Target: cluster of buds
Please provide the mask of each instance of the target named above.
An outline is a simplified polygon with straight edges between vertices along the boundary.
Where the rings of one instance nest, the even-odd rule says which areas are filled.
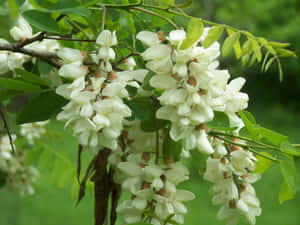
[[[33,195],[34,191],[32,184],[36,179],[38,175],[37,169],[33,167],[25,166],[23,160],[24,157],[22,151],[15,152],[15,154],[12,153],[9,137],[8,134],[4,136],[0,137],[0,170],[5,176],[5,187],[9,190],[16,192],[22,196],[27,195]],[[12,135],[13,140],[15,140],[17,136]]]

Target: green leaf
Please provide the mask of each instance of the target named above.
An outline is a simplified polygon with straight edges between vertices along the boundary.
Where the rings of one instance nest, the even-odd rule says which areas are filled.
[[[133,114],[137,119],[142,120],[146,120],[151,117],[151,116],[153,109],[152,100],[148,97],[138,97],[128,101],[129,100],[124,100],[125,104],[127,104],[131,110]]]
[[[283,141],[280,145],[280,150],[284,153],[295,156],[300,156],[300,150],[298,149],[297,149],[291,145],[291,143],[285,140],[286,141]]]
[[[190,47],[197,41],[198,41],[201,36],[203,32],[204,27],[203,24],[200,19],[192,18],[189,23],[188,27],[188,31],[187,36],[183,41],[180,47],[181,51],[182,50],[186,49]]]
[[[21,69],[15,69],[16,74],[20,75],[23,79],[24,80],[34,84],[37,84],[41,85],[48,86],[48,83],[41,78],[37,75],[28,71]]]
[[[287,136],[285,136],[281,134],[276,132],[263,127],[259,126],[258,131],[261,136],[271,142],[271,143],[275,145],[279,145],[283,142],[287,140]]]
[[[276,53],[277,52],[279,57],[282,58],[291,58],[289,57],[297,58],[297,55],[295,54],[296,53],[290,50],[286,49],[279,48],[281,49],[276,49]]]
[[[0,87],[6,88],[6,89],[22,91],[27,92],[40,92],[42,89],[38,86],[28,83],[18,80],[11,79],[5,78],[0,78]]]
[[[262,38],[258,38],[258,40],[271,54],[276,55],[276,51],[274,49],[269,43],[266,39]]]
[[[52,70],[52,66],[45,62],[41,60],[38,60],[37,63],[38,70],[41,75],[43,75],[47,74]]]
[[[167,126],[168,123],[169,125],[169,121],[166,120],[156,119],[157,121],[156,123],[155,120],[155,113],[153,113],[151,117],[149,119],[141,121],[141,129],[146,132],[152,132],[156,131],[156,124],[157,122],[157,129],[159,130]]]
[[[242,53],[243,55],[250,54],[251,54],[252,50],[253,50],[252,47],[252,41],[250,40],[246,40],[248,41],[245,41],[242,47]]]
[[[23,91],[12,90],[8,89],[1,89],[0,92],[0,101],[1,101],[5,100],[10,99],[19,95],[23,94]]]
[[[143,222],[139,222],[137,223],[132,223],[127,225],[151,225],[151,224]]]
[[[294,161],[295,160],[291,157],[285,160],[280,160],[280,166],[282,174],[284,178],[284,183],[280,192],[279,199],[280,203],[282,203],[286,200],[293,198],[296,192],[296,169]],[[286,194],[282,193],[283,191],[287,192]]]
[[[270,58],[268,62],[266,64],[264,72],[265,71],[266,72],[272,64],[276,58],[275,56],[271,58]]]
[[[271,41],[273,42],[269,42],[269,46],[270,45],[275,48],[285,48],[290,46],[290,43],[285,43],[277,42]]]
[[[281,186],[280,192],[279,195],[279,200],[280,204],[281,204],[286,201],[289,200],[293,199],[294,198],[294,194],[291,191],[289,187],[286,182],[283,182]]]
[[[150,91],[154,89],[150,84],[150,80],[155,74],[155,72],[154,74],[151,70],[146,76],[144,79],[142,86],[143,89],[147,91]]]
[[[211,28],[210,28],[206,37],[203,42],[203,46],[204,48],[208,48],[208,47],[219,39],[222,34],[224,29],[223,26],[215,26]]]
[[[15,2],[19,7],[23,5],[25,1],[26,0],[14,0]]]
[[[29,23],[36,28],[41,30],[44,31],[55,33],[59,33],[59,28],[55,20],[52,18],[50,13],[48,12],[44,12],[36,10],[27,10],[22,14],[23,16],[27,21]]]
[[[225,40],[223,44],[222,51],[223,56],[225,56],[229,55],[230,52],[234,47],[239,40],[240,36],[240,33],[239,32],[235,32],[230,34],[229,35]]]
[[[257,61],[257,62],[261,62],[262,58],[261,48],[257,41],[255,39],[251,39],[253,52],[254,52],[254,56],[256,57]]]
[[[182,151],[182,141],[175,142],[170,138],[169,131],[168,132],[164,139],[163,144],[163,153],[165,161],[169,157],[173,157],[171,158],[175,161],[179,161],[180,159],[180,155]]]
[[[18,15],[18,6],[15,1],[16,0],[8,0],[10,9],[13,19],[16,19]]]
[[[207,156],[203,154],[202,154],[196,149],[192,149],[194,150],[190,150],[191,156],[193,157],[191,157],[193,165],[197,168],[199,173],[202,175],[205,173],[206,169],[206,164]]]
[[[242,50],[240,45],[239,38],[235,43],[233,47],[234,47],[234,51],[237,59],[240,59],[242,55]],[[234,31],[230,29],[227,29],[229,35],[235,34],[234,33]]]
[[[58,95],[53,91],[51,90],[52,91],[47,91],[42,93],[34,98],[28,103],[24,106],[18,114],[16,120],[17,124],[29,123],[39,121],[43,121],[49,119],[53,114],[57,113],[60,109],[66,102],[66,100],[62,97]]]
[[[253,173],[257,173],[262,174],[272,165],[272,160],[270,160],[262,156],[258,155],[256,155],[257,160],[255,164],[255,171],[254,169]],[[266,152],[260,152],[260,154],[265,156],[269,158],[273,158],[272,155]]]
[[[258,127],[257,127],[255,119],[251,113],[247,111],[241,111],[240,110],[239,115],[241,118],[250,135],[255,138],[258,138],[259,134]]]
[[[211,121],[206,123],[206,126],[212,129],[225,130],[234,130],[237,128],[233,127],[234,128],[230,127],[230,124],[228,116],[223,112],[214,111],[214,119]]]
[[[49,12],[59,12],[63,14],[70,14],[75,15],[88,17],[89,15],[90,17],[90,13],[88,9],[81,6],[79,1],[69,0],[59,0],[61,1],[57,1],[57,3],[53,5],[48,9],[46,10]]]

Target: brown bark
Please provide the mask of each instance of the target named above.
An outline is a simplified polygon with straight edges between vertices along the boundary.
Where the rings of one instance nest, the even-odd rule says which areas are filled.
[[[109,174],[107,170],[107,160],[111,150],[105,148],[99,152],[97,156],[97,159],[95,163],[95,173],[91,179],[94,183],[94,194],[95,202],[94,211],[95,225],[103,225],[106,219],[108,210],[108,204],[110,189]]]

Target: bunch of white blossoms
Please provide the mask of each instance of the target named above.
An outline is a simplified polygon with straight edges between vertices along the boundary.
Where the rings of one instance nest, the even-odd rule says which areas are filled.
[[[170,32],[167,38],[161,33],[142,31],[136,37],[149,47],[142,55],[147,62],[146,67],[155,73],[149,82],[152,87],[163,90],[162,95],[158,98],[162,106],[157,112],[156,116],[161,119],[170,120],[171,124],[170,137],[175,141],[183,140],[185,151],[196,148],[202,153],[211,155],[207,161],[207,170],[203,178],[215,183],[210,192],[214,195],[213,203],[223,205],[218,214],[218,219],[229,219],[229,224],[237,224],[237,212],[242,213],[250,224],[255,224],[255,217],[261,214],[260,201],[256,198],[255,191],[251,184],[257,180],[259,176],[250,172],[255,168],[255,157],[250,152],[233,145],[231,151],[227,151],[222,141],[207,137],[205,123],[214,119],[214,110],[226,113],[229,118],[231,127],[237,127],[233,133],[237,134],[244,125],[241,119],[237,116],[237,112],[246,108],[248,103],[248,95],[239,91],[246,81],[242,78],[237,78],[228,83],[230,76],[227,70],[219,70],[217,58],[220,54],[220,46],[218,42],[213,43],[210,47],[205,48],[200,45],[210,28],[205,28],[203,36],[189,48],[182,50],[181,46],[186,36],[184,30],[177,30]]]
[[[129,224],[146,220],[155,225],[161,225],[165,224],[170,225],[171,223],[165,223],[166,219],[171,216],[170,221],[182,224],[184,223],[184,214],[188,211],[183,202],[194,199],[194,194],[186,190],[179,190],[175,187],[180,183],[188,179],[189,172],[185,166],[180,162],[175,162],[171,159],[168,159],[166,164],[160,161],[154,162],[156,142],[155,133],[146,133],[141,130],[139,122],[136,121],[128,124],[130,128],[123,132],[118,150],[114,151],[109,157],[109,161],[114,167],[116,172],[114,177],[114,181],[122,185],[122,190],[128,191],[131,195],[131,199],[123,201],[118,207],[117,210],[123,217],[125,224]],[[163,138],[163,132],[160,132],[160,146]]]
[[[22,196],[27,195],[33,195],[34,191],[32,184],[36,179],[38,175],[37,169],[33,167],[24,166],[23,157],[23,153],[19,151],[14,154],[12,152],[9,137],[8,135],[3,135],[5,136],[0,137],[0,171],[5,174],[5,184],[8,189],[12,191],[16,192]],[[17,136],[12,135],[13,140],[15,140]]]
[[[13,71],[17,68],[23,68],[24,63],[30,60],[34,63],[36,60],[27,55],[20,53],[5,51],[0,51],[0,74],[4,74],[9,71]],[[28,23],[23,17],[19,16],[17,20],[17,24],[10,30],[10,34],[12,38],[16,41],[21,42],[25,41],[26,39],[33,38],[40,33],[33,34],[32,28]],[[56,40],[49,40],[43,39],[45,40],[34,42],[23,47],[27,49],[39,51],[50,52],[54,53],[61,47]],[[3,39],[0,39],[0,44],[9,44],[9,42]]]
[[[245,81],[243,78],[237,78],[227,84],[230,76],[227,70],[217,70],[219,64],[217,58],[220,54],[218,41],[207,48],[199,46],[209,28],[205,28],[204,35],[190,47],[181,51],[181,45],[186,36],[185,31],[180,30],[171,31],[166,39],[162,33],[155,33],[147,31],[143,31],[138,34],[136,38],[150,47],[141,55],[147,63],[145,66],[156,74],[150,79],[150,86],[163,90],[162,95],[158,98],[162,106],[158,111],[156,115],[161,119],[170,120],[172,124],[170,132],[171,138],[176,141],[180,140],[184,140],[184,146],[186,150],[196,148],[203,153],[210,154],[214,152],[207,138],[207,134],[201,125],[214,119],[214,111],[221,111],[226,113],[230,120],[231,126],[242,127],[242,122],[235,113],[247,107],[248,95],[239,92]]]
[[[208,158],[206,171],[203,178],[214,183],[213,187],[209,190],[213,196],[212,203],[215,205],[222,205],[217,216],[218,219],[224,219],[228,220],[228,224],[233,225],[238,223],[238,213],[242,214],[249,224],[254,225],[257,217],[261,214],[260,202],[256,196],[255,190],[251,184],[257,181],[260,177],[260,175],[252,172],[255,168],[255,158],[252,153],[234,144],[226,148],[222,141],[216,139],[212,142],[215,152]],[[238,144],[238,140],[232,140]]]
[[[20,135],[25,137],[30,145],[32,145],[34,144],[34,140],[37,139],[41,138],[44,134],[45,136],[47,129],[46,131],[45,125],[48,124],[49,120],[45,121],[23,124],[22,123],[20,131]]]
[[[118,146],[118,139],[123,128],[123,122],[125,118],[131,116],[131,111],[127,105],[123,103],[123,98],[129,99],[129,94],[126,88],[127,85],[139,88],[148,71],[142,69],[140,70],[116,72],[112,70],[111,60],[115,60],[115,52],[111,47],[117,43],[115,32],[112,33],[107,30],[103,30],[99,35],[96,42],[100,47],[97,54],[93,59],[100,65],[98,69],[90,73],[88,69],[84,64],[85,57],[79,50],[67,48],[63,48],[59,50],[58,55],[65,64],[59,69],[59,75],[71,79],[73,83],[60,85],[55,91],[60,95],[71,101],[67,105],[63,107],[63,111],[57,115],[57,119],[66,121],[66,126],[70,125],[73,129],[74,135],[78,137],[80,143],[85,146],[94,147],[105,147],[115,150]]]

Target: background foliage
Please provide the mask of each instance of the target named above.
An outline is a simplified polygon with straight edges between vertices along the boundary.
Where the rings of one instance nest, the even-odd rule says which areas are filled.
[[[249,111],[254,113],[258,122],[266,127],[271,128],[289,136],[291,141],[295,143],[300,143],[299,127],[300,103],[299,99],[300,93],[300,78],[297,74],[300,70],[300,59],[293,59],[281,60],[284,72],[284,81],[280,83],[277,74],[277,67],[275,62],[267,73],[262,74],[259,66],[242,69],[240,63],[233,56],[222,61],[222,67],[231,68],[231,74],[237,76],[243,74],[247,77],[246,91],[250,97]],[[214,0],[196,0],[188,11],[193,15],[221,23],[229,24],[236,28],[248,30],[256,35],[277,41],[292,43],[292,48],[299,54],[300,46],[299,31],[300,17],[300,3],[296,0],[279,0],[275,1],[245,0],[230,1]],[[91,224],[93,220],[92,211],[93,204],[90,192],[78,208],[74,208],[76,199],[71,194],[74,190],[74,186],[71,181],[64,189],[56,189],[61,186],[57,183],[49,185],[55,166],[53,162],[53,165],[38,165],[44,168],[44,172],[40,177],[36,187],[36,195],[22,199],[2,190],[0,192],[1,199],[0,204],[0,225],[34,225],[42,224],[46,225],[61,224],[69,225]],[[288,225],[300,224],[299,205],[300,198],[299,191],[294,200],[279,205],[278,194],[282,180],[278,166],[274,165],[264,175],[263,180],[256,185],[258,196],[261,200],[263,213],[257,220],[257,224]],[[215,222],[215,216],[217,209],[210,203],[211,197],[206,193],[210,185],[201,179],[196,170],[191,171],[191,180],[183,185],[198,195],[197,199],[187,204],[189,211],[186,217],[186,224],[223,224],[223,222]],[[52,151],[62,153],[74,162],[76,155],[76,143],[69,133],[63,132],[62,124],[55,123],[49,125],[49,129],[57,132],[59,136],[57,145],[51,145],[51,136],[47,142]],[[0,36],[9,39],[8,31],[12,24],[13,18],[5,7],[6,1],[1,0],[0,13]],[[120,23],[133,30],[135,26],[130,26],[130,17]],[[123,16],[116,12],[111,15],[112,21]],[[11,105],[11,110],[15,110],[19,107],[16,99],[16,104]],[[39,1],[42,4],[51,4],[52,1]],[[152,21],[159,28],[161,21]],[[122,31],[119,31],[121,37],[126,35]],[[299,171],[300,165],[299,159],[297,163]],[[121,0],[112,2],[125,2]],[[298,180],[298,189],[300,184]]]

